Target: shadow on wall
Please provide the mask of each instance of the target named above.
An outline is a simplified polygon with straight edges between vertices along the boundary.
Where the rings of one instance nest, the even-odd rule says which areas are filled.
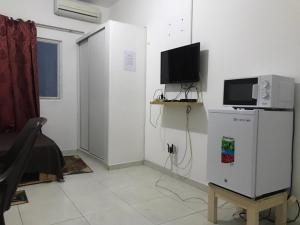
[[[293,158],[294,164],[293,185],[293,193],[298,197],[296,198],[300,199],[300,84],[298,83],[295,88],[295,129],[294,148],[294,160]]]
[[[294,164],[293,169],[294,167],[293,180],[293,186],[292,191],[294,196],[295,195],[299,201],[300,199],[300,85],[299,83],[295,85],[295,128],[294,147],[294,151],[293,160]],[[288,217],[290,218],[294,218],[297,213],[297,207],[294,205],[288,208]]]
[[[207,92],[207,86],[208,74],[209,56],[209,50],[204,50],[200,52],[200,71],[201,87],[203,92]]]
[[[185,131],[186,129],[186,107],[182,106],[174,106],[170,107],[164,107],[162,115],[162,127],[167,128],[181,130]],[[189,125],[190,131],[196,133],[207,134],[207,129],[208,125],[207,114],[204,107],[201,105],[194,105],[196,106],[192,106],[192,109],[189,115]]]

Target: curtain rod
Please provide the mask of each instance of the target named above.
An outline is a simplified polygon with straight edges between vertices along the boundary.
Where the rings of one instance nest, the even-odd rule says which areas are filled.
[[[70,29],[59,27],[48,25],[37,23],[36,22],[36,26],[40,28],[43,28],[55,30],[65,32],[76,34],[80,34],[81,35],[85,33],[85,32],[80,31],[76,30]]]

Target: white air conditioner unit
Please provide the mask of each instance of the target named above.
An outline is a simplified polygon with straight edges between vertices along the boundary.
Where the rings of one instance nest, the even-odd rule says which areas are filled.
[[[55,0],[55,4],[54,8],[55,14],[60,16],[72,18],[74,19],[86,21],[94,23],[101,23],[101,13],[99,8],[98,7],[88,3],[80,2],[76,0]]]

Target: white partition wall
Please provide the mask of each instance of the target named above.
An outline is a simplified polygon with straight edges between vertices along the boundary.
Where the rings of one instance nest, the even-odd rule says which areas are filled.
[[[88,40],[85,40],[80,43],[79,48],[79,63],[80,85],[80,128],[81,126],[80,133],[80,148],[87,150],[88,148],[88,137],[89,131],[88,133],[89,128],[88,123],[89,123],[88,110],[88,81],[89,67],[88,69],[89,64],[87,60],[89,54],[88,49]]]
[[[80,147],[101,159],[109,166],[138,162],[144,160],[144,132],[145,110],[145,73],[146,29],[113,21],[110,21],[102,26],[96,31],[88,34],[78,40],[80,51],[79,50],[80,69],[81,95],[80,99],[81,125],[80,129],[81,133],[80,143]]]

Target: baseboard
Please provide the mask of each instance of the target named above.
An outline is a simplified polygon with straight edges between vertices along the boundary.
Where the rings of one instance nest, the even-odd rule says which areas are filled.
[[[83,149],[78,149],[78,151],[87,155],[90,157],[91,157],[95,159],[99,160],[99,161],[102,165],[106,167],[106,169],[110,169],[109,168],[106,162],[102,159],[94,155]]]
[[[108,169],[111,170],[121,169],[131,167],[133,166],[137,166],[144,165],[144,161],[135,161],[137,162],[133,162],[118,164],[112,165],[108,165]]]
[[[209,187],[205,184],[200,183],[189,178],[184,177],[169,170],[159,165],[152,162],[146,160],[144,161],[140,161],[125,163],[117,164],[113,165],[109,165],[103,160],[97,157],[82,149],[77,149],[79,150],[72,150],[63,152],[64,155],[72,154],[76,154],[79,151],[92,157],[99,160],[99,162],[105,166],[108,170],[114,170],[126,168],[134,166],[146,165],[165,174],[169,175],[182,181],[203,191],[207,192]]]
[[[204,184],[200,183],[189,178],[184,177],[169,170],[155,163],[145,160],[144,162],[144,166],[145,165],[161,172],[168,175],[173,177],[181,181],[197,188],[205,192],[208,192],[208,186]]]
[[[62,153],[64,156],[74,155],[78,154],[78,150],[63,150]]]
[[[140,161],[124,163],[112,165],[108,165],[104,160],[92,154],[91,154],[87,151],[83,149],[79,149],[78,151],[79,151],[90,156],[91,157],[95,158],[96,159],[109,170],[113,170],[125,168],[135,166],[139,166],[144,164],[144,161]]]

